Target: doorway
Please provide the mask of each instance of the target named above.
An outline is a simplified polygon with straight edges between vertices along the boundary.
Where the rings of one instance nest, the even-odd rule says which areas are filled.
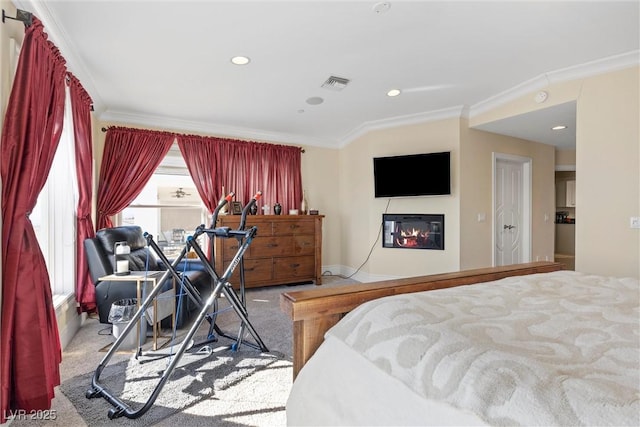
[[[493,266],[500,266],[527,262],[531,262],[531,220],[532,166],[532,158],[493,152]]]

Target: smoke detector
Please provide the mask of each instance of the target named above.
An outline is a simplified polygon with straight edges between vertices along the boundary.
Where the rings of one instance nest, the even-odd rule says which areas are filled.
[[[548,96],[548,93],[544,91],[540,91],[535,95],[534,99],[536,103],[543,103],[547,100]]]
[[[334,76],[330,76],[321,86],[321,87],[332,90],[336,91],[340,91],[344,89],[351,80],[345,78]]]

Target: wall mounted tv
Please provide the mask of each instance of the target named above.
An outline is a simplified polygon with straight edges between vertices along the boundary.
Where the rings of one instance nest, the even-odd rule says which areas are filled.
[[[430,196],[451,194],[450,152],[439,152],[385,157],[378,157],[373,159],[374,175],[374,191],[375,197]]]

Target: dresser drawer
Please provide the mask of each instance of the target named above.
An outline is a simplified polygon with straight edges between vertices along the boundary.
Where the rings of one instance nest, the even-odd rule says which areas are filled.
[[[315,260],[314,256],[301,256],[297,257],[286,257],[274,259],[274,279],[289,279],[298,277],[303,278],[314,277]]]
[[[273,224],[269,221],[260,220],[259,216],[258,219],[247,219],[247,224],[244,230],[247,230],[253,226],[256,226],[257,228],[256,236],[269,236],[273,235]]]
[[[313,235],[315,230],[315,225],[313,221],[297,221],[279,221],[273,223],[273,233],[275,236],[282,235],[305,234],[309,234]]]
[[[259,283],[269,281],[273,278],[273,267],[272,263],[266,263],[262,260],[257,260],[245,259],[244,262],[245,279],[246,283]],[[238,284],[239,282],[239,275],[238,277]]]
[[[292,236],[293,246],[293,255],[315,255],[315,235],[302,235],[300,236]]]
[[[262,260],[255,259],[255,260],[244,258],[245,284],[249,284],[258,285],[262,283],[271,281],[273,277],[273,264],[269,262],[265,262]],[[240,284],[240,266],[238,265],[231,277],[230,282],[234,288],[238,288]],[[225,261],[225,268],[230,264]],[[219,274],[223,274],[225,272],[220,270]]]
[[[269,237],[259,237],[254,239],[250,246],[248,255],[244,255],[252,258],[265,258],[277,256],[286,256],[294,254],[294,245],[291,236],[271,236]]]
[[[230,261],[234,257],[238,250],[240,243],[237,239],[233,238],[229,238],[225,239],[219,238],[222,242],[222,246],[223,258],[225,262]],[[215,257],[220,256],[216,252]],[[247,252],[245,252],[245,259],[247,255]],[[218,249],[218,247],[215,248]]]

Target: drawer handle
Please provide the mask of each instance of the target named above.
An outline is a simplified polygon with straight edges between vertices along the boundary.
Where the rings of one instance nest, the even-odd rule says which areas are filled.
[[[291,269],[292,268],[296,268],[300,266],[300,264],[298,263],[294,264],[290,264]]]
[[[276,247],[279,245],[276,243],[272,243],[265,245],[270,248]]]

